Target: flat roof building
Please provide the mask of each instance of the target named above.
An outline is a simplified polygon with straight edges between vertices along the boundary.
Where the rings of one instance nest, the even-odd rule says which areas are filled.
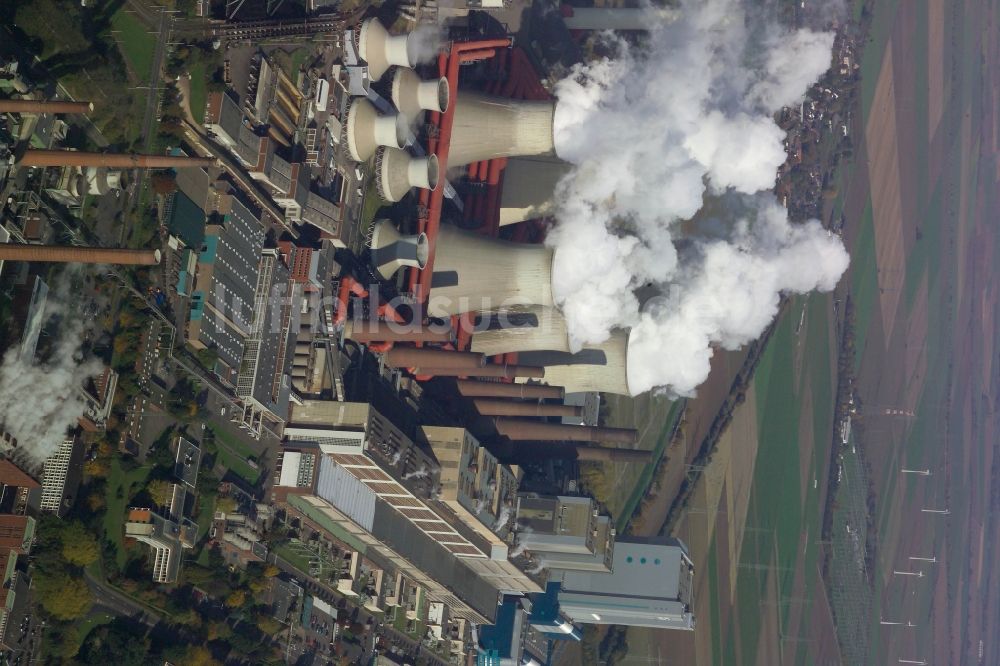
[[[529,552],[539,565],[550,569],[568,569],[603,572],[611,571],[615,539],[615,531],[608,517],[600,515],[594,500],[587,497],[553,496],[542,496],[534,494],[521,494],[517,501],[518,544]]]
[[[125,536],[144,543],[153,550],[152,573],[153,580],[159,583],[172,583],[177,581],[181,564],[183,549],[194,547],[197,534],[197,526],[187,522],[181,524],[165,518],[146,508],[130,508],[125,525]]]
[[[41,511],[54,513],[61,516],[65,510],[72,502],[66,499],[74,494],[79,480],[79,474],[82,463],[82,446],[78,446],[75,438],[64,440],[57,450],[43,463],[42,480],[42,489],[39,507]]]

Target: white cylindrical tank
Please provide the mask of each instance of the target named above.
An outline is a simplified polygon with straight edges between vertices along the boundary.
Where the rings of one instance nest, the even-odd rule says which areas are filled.
[[[490,356],[508,353],[547,350],[568,352],[570,350],[568,333],[565,320],[557,309],[543,306],[516,306],[502,311],[481,314],[480,329],[471,336],[471,351],[478,352]]]
[[[437,317],[531,305],[552,307],[551,270],[553,250],[545,246],[513,243],[485,237],[478,234],[461,230],[451,225],[442,224],[437,238],[427,313]]]
[[[399,201],[414,187],[433,190],[438,186],[439,172],[438,161],[435,155],[420,158],[414,157],[399,149],[388,147],[379,147],[376,152],[376,182],[379,195],[384,199],[391,202]]]
[[[406,236],[401,235],[391,221],[386,219],[381,219],[374,223],[370,244],[371,256],[371,263],[383,278],[389,279],[401,268],[405,266],[423,269],[427,262],[429,251],[429,242],[426,234]]]
[[[623,331],[615,331],[607,341],[598,345],[590,345],[575,354],[555,351],[527,352],[519,355],[518,362],[526,365],[545,366],[544,382],[551,385],[564,387],[567,393],[593,391],[597,391],[625,395],[630,395],[627,378],[627,358],[628,334]]]
[[[115,189],[120,189],[121,170],[111,170],[105,167],[95,167],[91,166],[86,168],[85,172],[87,185],[87,193],[94,195],[103,195]]]
[[[447,78],[442,78],[422,81],[414,70],[409,68],[397,67],[394,72],[392,80],[391,97],[394,105],[399,111],[412,124],[418,123],[424,111],[428,110],[442,112],[447,111],[450,95]]]
[[[366,98],[354,98],[349,108],[344,128],[347,148],[352,159],[359,162],[367,161],[374,155],[379,146],[402,148],[405,144],[408,131],[405,119],[399,114],[379,115],[374,106]]]
[[[457,96],[448,163],[449,168],[500,157],[527,156],[544,154],[553,150],[553,124],[554,102],[514,100],[461,91]]]
[[[570,7],[564,4],[564,12],[568,13],[564,18],[565,26],[571,30],[600,30],[645,31],[654,25],[673,22],[679,17],[679,10],[667,8],[623,8],[601,7]]]
[[[540,156],[510,158],[503,172],[503,185],[501,196],[499,222],[501,226],[512,224],[553,214],[555,209],[554,194],[555,188],[560,179],[570,171],[570,165],[554,156]]]
[[[359,57],[368,65],[369,74],[372,81],[378,81],[392,65],[413,68],[417,63],[415,38],[410,33],[394,36],[389,34],[377,18],[369,18],[363,22],[360,28],[356,33],[356,45]]]

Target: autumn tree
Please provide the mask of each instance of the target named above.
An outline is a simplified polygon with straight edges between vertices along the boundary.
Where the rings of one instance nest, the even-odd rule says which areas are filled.
[[[246,601],[246,593],[242,590],[236,590],[227,597],[225,601],[225,605],[230,608],[237,608],[243,606]]]
[[[58,620],[71,621],[83,617],[90,609],[92,601],[90,591],[82,577],[78,576],[72,576],[65,572],[47,573],[34,578],[35,593],[43,609]]]
[[[187,666],[215,666],[220,663],[213,657],[211,652],[204,646],[193,646],[189,646],[185,654],[184,664]]]
[[[152,481],[147,485],[146,490],[154,502],[160,506],[165,506],[170,503],[173,492],[173,484],[168,481],[161,479],[157,479]]]
[[[100,549],[97,539],[80,522],[72,522],[62,530],[60,537],[62,544],[62,554],[64,559],[71,564],[84,567],[96,561],[100,555]]]

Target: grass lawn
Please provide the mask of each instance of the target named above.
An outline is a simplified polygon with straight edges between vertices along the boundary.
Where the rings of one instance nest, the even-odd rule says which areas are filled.
[[[149,35],[145,27],[132,13],[127,12],[124,4],[112,17],[112,26],[117,33],[115,36],[129,65],[138,79],[142,81],[148,81],[151,72],[154,54],[155,41],[153,36]]]
[[[116,547],[116,560],[119,566],[124,566],[126,561],[123,543],[123,529],[126,508],[129,497],[140,486],[144,483],[153,466],[143,466],[127,472],[122,469],[120,462],[117,458],[112,460],[107,487],[107,509],[104,520],[105,537],[113,542]]]
[[[200,61],[191,66],[189,71],[191,78],[189,83],[190,91],[190,97],[189,104],[192,115],[199,123],[204,118],[207,96],[206,78],[207,76],[207,68],[205,63]]]
[[[223,447],[219,447],[216,460],[233,473],[242,478],[252,485],[256,484],[260,477],[261,473],[261,469],[255,469],[249,465],[245,459],[231,453]]]

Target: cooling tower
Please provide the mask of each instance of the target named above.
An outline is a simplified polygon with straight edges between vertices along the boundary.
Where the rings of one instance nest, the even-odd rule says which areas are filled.
[[[554,194],[557,182],[571,170],[569,164],[551,156],[509,158],[503,173],[503,187],[501,195],[499,224],[503,226],[554,214]]]
[[[353,100],[349,109],[345,126],[346,144],[352,159],[359,162],[367,161],[374,155],[379,146],[402,148],[405,144],[408,132],[405,118],[399,114],[379,115],[374,106],[367,99],[358,97]]]
[[[627,354],[628,334],[618,330],[606,341],[598,345],[592,345],[575,354],[557,351],[538,351],[519,354],[519,361],[528,364],[545,366],[546,370],[546,381],[552,384],[565,387],[567,392],[597,391],[630,396],[627,379]]]
[[[424,81],[410,68],[399,67],[395,69],[392,80],[391,97],[393,104],[406,119],[412,124],[416,124],[424,110],[443,112],[447,110],[450,96],[447,78],[435,79]]]
[[[550,307],[553,303],[551,289],[551,270],[553,250],[544,246],[520,244],[489,238],[442,223],[438,234],[428,306],[428,315],[438,317],[532,305]]]
[[[427,262],[429,250],[429,243],[426,234],[406,236],[401,235],[389,219],[382,219],[374,222],[370,243],[371,264],[383,278],[389,279],[401,268],[405,266],[423,269]]]
[[[142,250],[63,246],[16,244],[0,243],[0,261],[12,261],[125,265],[155,265],[160,263],[160,250]]]
[[[560,387],[535,384],[514,384],[491,382],[483,382],[471,380],[457,380],[456,386],[460,394],[467,397],[502,397],[524,399],[561,399],[565,397],[565,391]]]
[[[176,168],[213,166],[216,161],[212,158],[157,155],[120,154],[61,150],[26,150],[18,162],[20,166],[50,167],[55,166],[87,166],[121,168]]]
[[[649,30],[651,26],[675,21],[679,16],[678,10],[666,8],[622,8],[600,7],[572,7],[568,5],[563,5],[564,23],[571,30],[601,30],[644,31]]]
[[[553,101],[527,101],[492,97],[476,93],[462,92],[457,96],[448,162],[449,168],[495,158],[539,155],[553,150]]]
[[[87,114],[93,110],[93,104],[89,102],[61,101],[53,101],[6,99],[0,99],[0,113],[42,113],[65,114]]]
[[[474,333],[471,337],[471,350],[490,356],[515,352],[537,351],[542,350],[569,351],[569,338],[565,320],[556,309],[542,306],[518,306],[497,312],[483,313]]]
[[[367,63],[370,79],[377,82],[392,65],[411,68],[417,64],[415,38],[410,34],[406,34],[394,36],[389,34],[377,18],[369,18],[362,23],[360,29],[356,30],[356,46],[359,57]]]
[[[575,441],[598,442],[635,443],[637,439],[637,431],[632,429],[608,428],[561,424],[524,420],[503,417],[499,417],[494,420],[498,433],[514,441],[538,440],[543,441]]]
[[[438,186],[439,170],[436,155],[418,158],[396,148],[381,147],[376,150],[375,172],[377,188],[380,196],[388,202],[398,202],[414,187],[433,190]]]
[[[513,416],[540,417],[555,416],[566,417],[581,416],[583,407],[561,404],[549,404],[534,402],[527,402],[489,398],[478,398],[473,401],[475,408],[483,416]]]

